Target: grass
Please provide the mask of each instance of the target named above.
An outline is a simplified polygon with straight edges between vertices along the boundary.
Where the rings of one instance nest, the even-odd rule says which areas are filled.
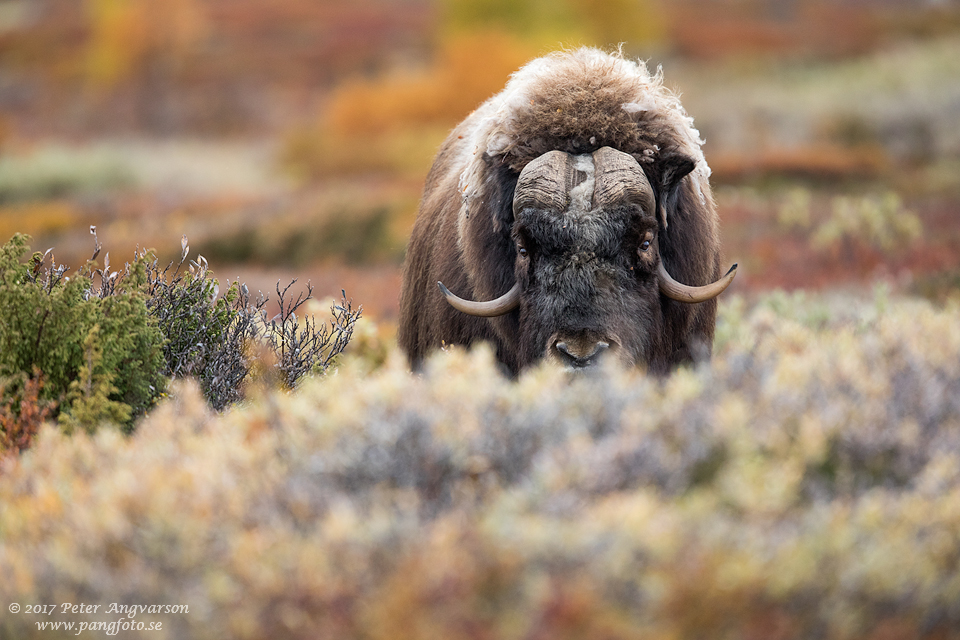
[[[113,431],[67,437],[50,428],[41,431],[32,450],[3,463],[0,486],[0,600],[8,602],[184,603],[189,613],[139,614],[135,621],[163,623],[163,633],[143,632],[143,637],[442,638],[810,638],[955,638],[960,627],[960,554],[960,311],[955,300],[943,306],[891,296],[879,288],[871,301],[807,294],[773,294],[752,303],[736,297],[723,300],[714,363],[660,380],[616,369],[574,379],[552,368],[533,369],[514,382],[500,377],[488,351],[438,353],[421,377],[411,375],[395,352],[378,368],[357,354],[336,373],[292,393],[267,392],[222,415],[211,414],[194,386],[184,383],[127,438]],[[37,616],[3,614],[2,637],[52,637],[36,628]],[[90,622],[111,616],[58,614],[48,620]]]

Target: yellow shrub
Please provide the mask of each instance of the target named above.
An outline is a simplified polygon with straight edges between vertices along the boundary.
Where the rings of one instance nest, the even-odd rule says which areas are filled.
[[[0,207],[0,238],[4,242],[15,234],[19,232],[32,236],[42,236],[68,230],[75,227],[79,218],[79,213],[73,205],[65,201],[46,201],[25,203]]]
[[[315,127],[293,131],[288,137],[283,154],[285,163],[295,172],[307,177],[359,174],[373,172],[422,179],[449,130],[472,110],[503,87],[509,75],[537,53],[536,49],[498,31],[458,36],[447,40],[440,48],[433,66],[419,71],[405,70],[371,80],[357,80],[343,84],[334,91],[324,113]]]
[[[197,0],[166,0],[161,4],[146,0],[84,0],[90,34],[86,45],[85,74],[94,86],[111,86],[142,71],[148,55],[172,56],[174,60],[202,36],[205,30],[205,17]]]

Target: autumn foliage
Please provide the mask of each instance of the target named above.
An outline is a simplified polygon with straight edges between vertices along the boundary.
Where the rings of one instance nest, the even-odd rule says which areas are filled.
[[[52,254],[26,255],[23,241],[4,252],[0,289],[0,608],[15,603],[183,603],[189,612],[137,615],[164,628],[125,637],[207,638],[830,639],[960,638],[960,349],[957,95],[960,14],[949,2],[896,10],[897,3],[611,0],[20,0],[1,3],[0,240],[26,230],[62,258],[87,257],[91,222],[122,237],[136,264],[57,273]],[[415,376],[395,350],[392,330],[403,247],[428,168],[444,135],[528,59],[563,46],[618,46],[629,56],[660,62],[706,141],[727,258],[741,263],[739,280],[721,300],[713,363],[659,378],[612,369],[577,378],[545,366],[505,380],[486,349],[441,351]],[[98,150],[90,139],[101,133],[177,137],[183,166],[194,170],[197,134],[229,156],[237,135],[249,135],[264,174],[278,167],[299,181],[236,194],[236,175],[200,196],[172,189],[147,171],[162,145]],[[309,272],[320,293],[347,291],[384,321],[355,323],[358,311],[337,297],[330,326],[304,316],[327,312],[273,286],[282,268]],[[108,615],[42,617],[1,609],[0,639],[59,637],[37,622],[106,622]],[[217,283],[201,253],[224,275],[255,263],[260,284]],[[259,287],[286,300],[277,316],[252,293]],[[893,290],[863,294],[865,281],[892,281]],[[821,293],[770,293],[775,286],[822,288]],[[104,303],[104,274],[122,296]],[[162,246],[162,260],[133,246]],[[912,290],[938,302],[900,297]]]
[[[42,425],[53,417],[56,402],[40,398],[43,387],[43,373],[36,367],[31,376],[21,376],[17,379],[10,379],[0,384],[0,448],[0,456],[12,453],[18,453],[28,448]],[[8,391],[5,386],[21,384],[23,388],[19,391]]]
[[[629,40],[634,47],[657,41],[662,34],[663,14],[656,2],[572,2],[564,1],[516,3],[493,0],[451,0],[439,6],[440,26],[435,37],[436,45],[428,64],[400,66],[370,78],[346,79],[332,91],[314,126],[295,131],[288,139],[285,161],[298,173],[312,177],[377,172],[423,177],[444,135],[483,101],[501,90],[510,74],[543,51],[585,42],[610,47]]]
[[[639,637],[888,638],[955,637],[960,621],[956,539],[960,532],[960,308],[892,298],[879,289],[871,300],[775,294],[752,306],[736,296],[722,304],[714,363],[659,379],[614,369],[578,378],[545,366],[512,381],[501,378],[488,351],[438,353],[421,376],[411,375],[397,356],[372,373],[362,359],[344,363],[337,375],[307,384],[296,394],[270,393],[221,415],[212,413],[193,384],[180,384],[129,438],[110,430],[70,437],[44,428],[30,451],[6,462],[0,477],[0,598],[6,602],[159,602],[189,604],[189,614],[138,615],[137,620],[161,622],[170,637],[297,638],[634,638]],[[40,639],[34,615],[3,616],[4,636]],[[50,620],[106,620],[105,616],[56,615]]]

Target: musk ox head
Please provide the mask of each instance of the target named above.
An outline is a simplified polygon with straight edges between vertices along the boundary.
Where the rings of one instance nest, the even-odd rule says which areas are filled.
[[[405,261],[398,339],[415,368],[429,350],[444,345],[491,341],[501,362],[513,373],[544,358],[577,369],[609,358],[663,372],[680,363],[709,358],[715,324],[716,296],[732,282],[736,266],[721,277],[719,223],[709,186],[709,170],[700,148],[702,141],[676,96],[663,87],[660,75],[650,75],[643,64],[587,47],[536,59],[515,73],[502,92],[484,103],[453,131],[442,147],[428,177]]]
[[[590,366],[611,355],[628,364],[648,361],[657,338],[663,333],[660,295],[688,304],[712,300],[733,281],[736,265],[722,278],[710,285],[694,287],[681,284],[668,274],[659,255],[658,233],[663,216],[656,215],[694,165],[689,157],[677,156],[660,163],[660,183],[656,189],[635,158],[607,146],[585,155],[553,150],[535,158],[521,172],[515,188],[512,207],[514,219],[510,235],[516,247],[513,269],[515,284],[504,296],[488,302],[468,301],[453,295],[441,282],[437,282],[447,301],[460,312],[490,318],[519,310],[520,361],[525,364],[544,358],[575,369]]]

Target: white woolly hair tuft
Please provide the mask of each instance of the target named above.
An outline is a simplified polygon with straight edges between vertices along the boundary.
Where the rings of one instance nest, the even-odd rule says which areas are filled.
[[[585,47],[569,51],[559,51],[534,60],[515,72],[503,90],[485,102],[467,118],[468,143],[462,147],[467,157],[460,157],[460,189],[466,206],[482,187],[489,158],[498,158],[518,173],[531,160],[554,149],[576,154],[589,153],[603,146],[609,146],[633,155],[640,160],[656,157],[665,152],[683,153],[695,161],[695,168],[690,176],[701,195],[711,172],[700,149],[703,142],[677,96],[663,85],[662,69],[651,75],[643,62],[624,59],[622,52],[608,53],[598,49]]]

